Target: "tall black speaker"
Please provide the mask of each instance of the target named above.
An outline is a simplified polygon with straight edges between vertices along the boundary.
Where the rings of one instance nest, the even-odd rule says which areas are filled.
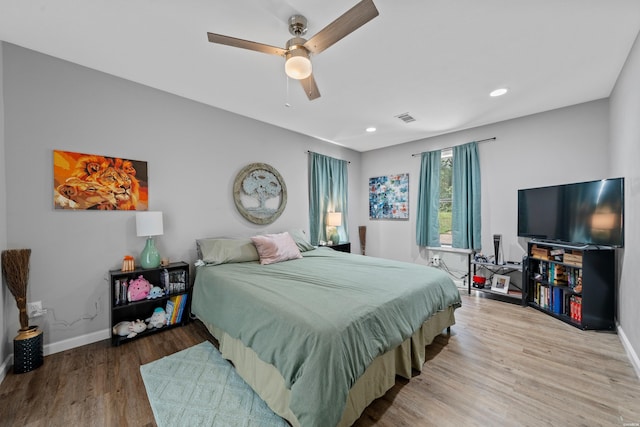
[[[495,234],[493,235],[494,245],[494,257],[495,255],[494,262],[499,265],[505,264],[504,263],[504,261],[502,245],[502,236],[499,234]]]

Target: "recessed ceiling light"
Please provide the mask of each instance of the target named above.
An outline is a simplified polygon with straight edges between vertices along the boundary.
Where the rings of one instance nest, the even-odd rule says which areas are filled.
[[[366,127],[366,132],[367,132],[371,133],[376,131],[377,129],[374,127],[368,127],[367,129]]]
[[[496,97],[501,96],[507,93],[509,89],[505,88],[500,88],[491,92],[490,95],[492,97]]]

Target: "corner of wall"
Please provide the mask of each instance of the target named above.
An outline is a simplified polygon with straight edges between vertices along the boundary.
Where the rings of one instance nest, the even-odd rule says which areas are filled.
[[[7,332],[4,317],[7,312],[5,297],[4,286],[0,285],[3,289],[0,289],[0,305],[2,313],[0,317],[0,361],[4,361],[0,367],[0,383],[6,373],[6,368],[9,358],[9,347],[7,344]],[[3,163],[0,167],[0,218],[4,219],[0,223],[0,249],[4,250],[7,246],[6,199],[6,176],[5,174],[6,168]],[[4,103],[3,52],[4,43],[0,41],[0,158],[2,162],[6,162],[5,149]]]
[[[640,358],[631,344],[628,339],[622,327],[618,323],[617,327],[618,333],[622,344],[626,352],[635,371],[637,377],[640,379]]]
[[[611,153],[610,175],[625,177],[625,219],[625,246],[618,269],[617,301],[618,305],[617,314],[619,336],[640,378],[640,313],[637,309],[637,304],[640,299],[640,289],[637,285],[637,277],[640,272],[640,266],[636,261],[640,253],[640,247],[634,237],[638,236],[640,215],[638,214],[640,206],[640,173],[637,167],[637,161],[640,151],[637,142],[640,137],[640,124],[637,119],[640,112],[640,33],[639,33],[621,70],[609,100],[610,130],[610,149]]]

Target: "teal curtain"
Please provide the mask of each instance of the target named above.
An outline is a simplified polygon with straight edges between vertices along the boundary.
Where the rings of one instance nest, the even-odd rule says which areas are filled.
[[[472,142],[453,148],[452,193],[452,247],[479,250],[481,246],[481,182],[477,143]]]
[[[440,198],[440,176],[441,154],[440,150],[422,153],[421,158],[421,163],[417,207],[416,241],[418,246],[440,247],[439,221],[438,217]]]
[[[310,152],[309,201],[310,242],[316,246],[321,240],[328,241],[326,222],[327,212],[342,212],[342,225],[337,227],[340,237],[340,241],[349,241],[348,230],[348,208],[347,199],[348,177],[348,162],[319,154]]]

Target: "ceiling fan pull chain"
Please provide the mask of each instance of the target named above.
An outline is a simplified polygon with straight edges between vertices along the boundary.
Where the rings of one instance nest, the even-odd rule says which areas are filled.
[[[289,101],[289,81],[290,81],[289,77],[285,74],[286,84],[286,92],[285,107],[289,108],[291,105]]]

